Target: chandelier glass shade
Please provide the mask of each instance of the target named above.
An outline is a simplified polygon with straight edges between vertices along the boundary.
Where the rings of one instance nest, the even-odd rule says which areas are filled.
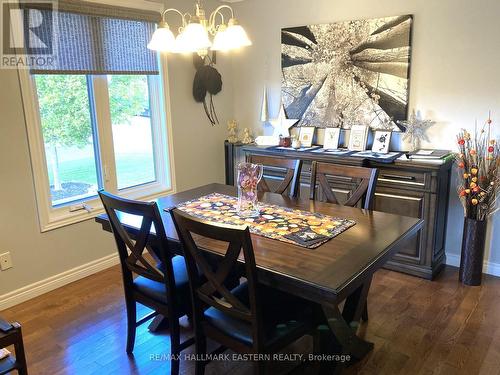
[[[221,5],[213,12],[207,20],[204,12],[199,1],[196,4],[196,14],[193,16],[188,13],[182,13],[176,9],[171,8],[166,10],[162,13],[162,19],[147,46],[150,50],[178,53],[185,53],[196,52],[201,55],[205,55],[209,50],[220,51],[228,51],[237,49],[248,46],[252,44],[245,30],[237,21],[234,17],[234,13],[231,7],[227,5]],[[174,12],[181,16],[182,23],[177,36],[174,35],[165,19],[168,12]],[[231,16],[226,25],[222,10],[230,10]],[[210,39],[211,35],[213,38],[213,43]],[[220,19],[219,23],[215,22]]]

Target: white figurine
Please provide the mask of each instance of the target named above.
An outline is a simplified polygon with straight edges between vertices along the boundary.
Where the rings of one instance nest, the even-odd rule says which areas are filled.
[[[297,149],[299,149],[301,147],[301,143],[299,138],[298,137],[294,135],[293,137],[292,135],[292,148]]]
[[[231,143],[237,143],[238,141],[238,139],[236,134],[237,126],[237,122],[234,120],[230,120],[232,121],[228,121],[227,125],[228,133],[228,142]]]
[[[253,138],[251,137],[250,132],[248,128],[244,128],[243,132],[243,136],[241,141],[242,141],[243,144],[249,144],[254,142]]]

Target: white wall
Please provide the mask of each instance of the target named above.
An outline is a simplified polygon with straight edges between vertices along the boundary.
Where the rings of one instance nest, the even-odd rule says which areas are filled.
[[[245,126],[253,127],[256,136],[268,131],[258,122],[263,86],[267,85],[270,93],[271,115],[276,115],[279,103],[281,75],[280,68],[280,29],[284,27],[407,14],[414,14],[413,44],[410,92],[410,107],[421,111],[425,117],[435,120],[436,124],[429,131],[430,143],[422,146],[454,149],[454,134],[462,127],[473,128],[475,119],[483,120],[491,108],[498,135],[500,132],[500,76],[497,71],[500,54],[500,25],[497,20],[500,13],[500,3],[496,0],[377,0],[248,0],[235,5],[237,16],[250,34],[253,45],[234,58],[233,68],[235,117]],[[460,251],[463,213],[452,187],[446,249],[452,263]],[[500,263],[500,214],[490,221],[490,229],[488,234],[487,257],[491,262]]]
[[[233,101],[231,60],[229,56],[217,56],[217,63],[216,67],[222,76],[223,84],[223,90],[214,97],[215,108],[220,121],[219,125],[212,126],[205,114],[202,103],[195,103],[192,94],[192,87],[195,70],[192,63],[192,58],[179,55],[169,56],[168,66],[173,130],[173,137],[174,157],[177,187],[179,191],[213,182],[224,182],[224,147],[223,142],[225,138],[227,120],[231,118],[233,111]]]
[[[3,295],[28,285],[115,253],[115,246],[109,233],[103,232],[98,224],[91,220],[40,234],[25,122],[17,71],[0,69],[0,253],[11,251],[14,267],[6,271],[0,271],[0,303]],[[195,103],[191,93],[195,71],[191,59],[180,56],[170,58],[168,71],[171,105],[175,169],[177,189],[182,190],[211,182],[224,182],[224,155],[223,144],[227,118],[231,116],[233,110],[230,61],[228,57],[219,56],[217,66],[225,82],[222,93],[214,97],[221,124],[213,128],[206,118],[202,104]],[[191,11],[191,4],[181,0],[169,1],[169,5]],[[213,9],[219,3],[207,1],[207,8]]]

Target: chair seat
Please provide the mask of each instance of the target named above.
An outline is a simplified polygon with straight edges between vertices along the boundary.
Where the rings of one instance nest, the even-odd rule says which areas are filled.
[[[188,306],[190,302],[189,285],[189,280],[184,258],[181,256],[176,256],[172,258],[172,263],[176,287],[176,291],[175,295],[180,306]],[[139,275],[134,281],[134,288],[139,292],[161,303],[167,304],[166,288],[164,284]]]
[[[259,290],[262,304],[262,312],[264,324],[265,346],[271,345],[282,337],[292,334],[307,331],[311,321],[312,309],[311,304],[307,301],[270,288],[262,286]],[[204,312],[207,323],[222,331],[227,335],[247,345],[251,346],[253,341],[252,332],[252,327],[250,323],[234,318],[218,309],[211,307]],[[248,306],[248,287],[246,282],[232,290],[232,294]]]

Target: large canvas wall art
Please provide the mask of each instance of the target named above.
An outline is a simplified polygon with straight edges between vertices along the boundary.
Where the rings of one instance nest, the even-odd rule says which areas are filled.
[[[285,28],[281,31],[282,55],[282,98],[288,118],[300,119],[299,126],[338,127],[349,128],[353,125],[367,125],[373,128],[398,129],[395,121],[407,119],[411,40],[412,15],[402,16]]]

